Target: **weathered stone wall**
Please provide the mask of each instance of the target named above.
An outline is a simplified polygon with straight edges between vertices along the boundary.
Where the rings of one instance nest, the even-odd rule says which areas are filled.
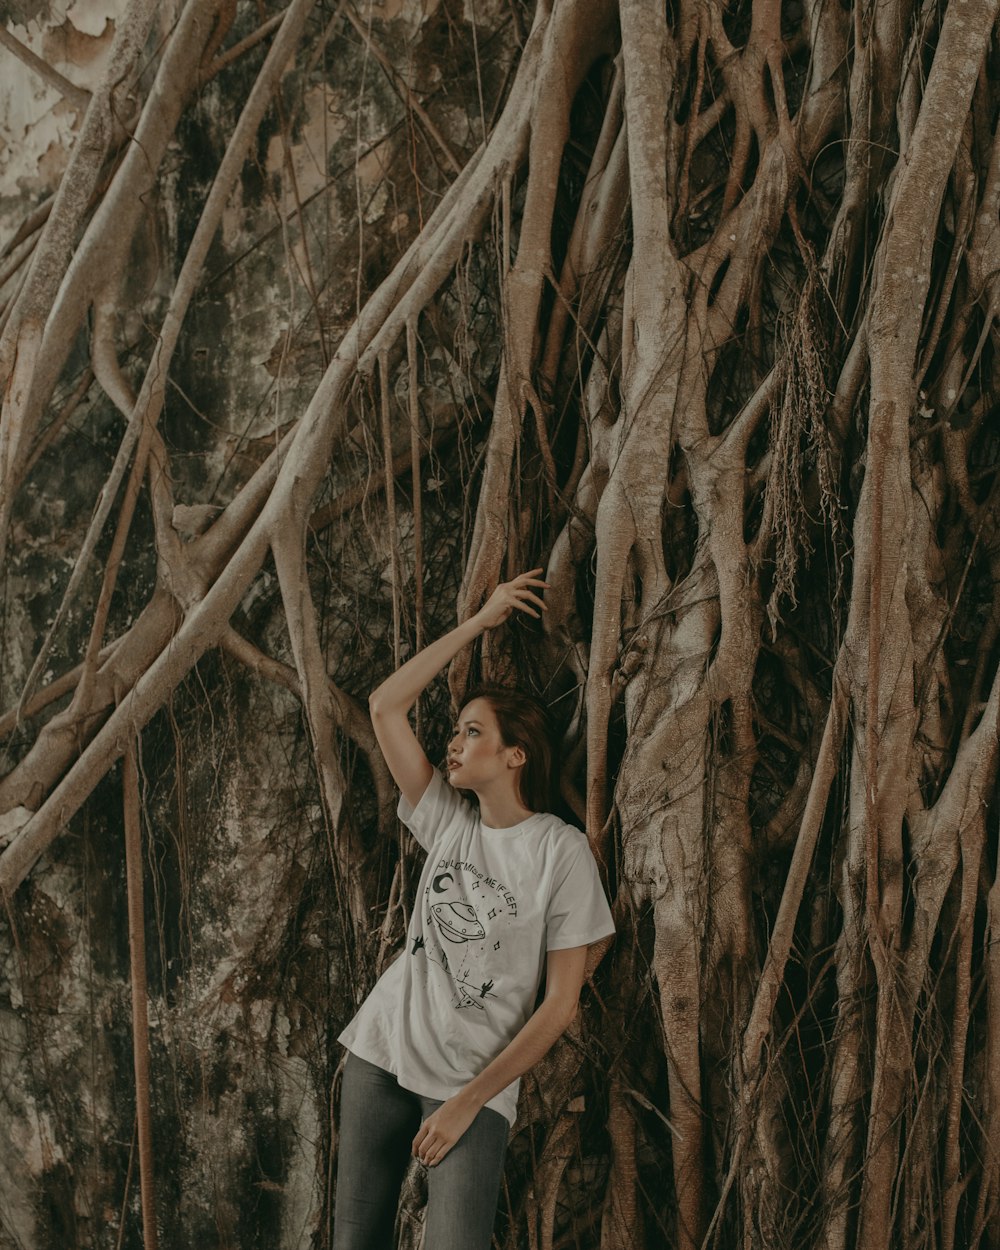
[[[147,962],[149,969],[153,1131],[160,1246],[277,1247],[327,1246],[331,1213],[332,1085],[341,1050],[334,1041],[363,988],[350,980],[340,908],[346,867],[332,862],[298,700],[284,688],[252,677],[232,659],[211,654],[143,734],[141,747]],[[412,115],[359,32],[321,4],[228,208],[175,358],[163,422],[182,538],[198,532],[235,493],[303,408],[359,303],[418,231],[445,179],[412,164]],[[120,766],[14,896],[0,952],[0,1141],[1,1249],[141,1246]],[[17,501],[14,541],[2,576],[0,709],[14,705],[41,638],[51,624],[123,429],[120,414],[93,384]],[[140,383],[162,313],[225,145],[267,45],[267,41],[202,86],[186,111],[135,240],[120,312],[124,368],[133,386]],[[363,511],[324,527],[313,554],[324,565],[324,637],[338,682],[359,697],[390,661],[390,535],[377,491]],[[364,19],[463,162],[482,136],[469,4],[388,1],[368,8]],[[76,107],[0,47],[0,248],[58,185],[81,120]],[[81,3],[4,5],[6,28],[80,88],[97,84],[125,4]],[[428,624],[451,618],[463,536],[441,488],[453,465],[446,449],[429,472],[427,526],[440,566],[428,574]],[[142,501],[112,606],[108,639],[125,630],[149,599],[157,574],[151,519]],[[492,108],[511,56],[512,32],[505,5],[475,4],[485,108]],[[241,606],[237,626],[272,656],[290,662],[274,577],[265,570]],[[49,666],[54,675],[79,661],[101,582],[96,562],[56,642]],[[330,494],[379,472],[377,426],[360,429],[328,477]],[[281,6],[240,4],[225,46],[233,45]],[[37,728],[28,720],[0,745],[0,776],[22,754]],[[81,335],[59,387],[62,400],[85,374],[88,344]],[[372,841],[373,800],[361,781],[352,801],[366,840]],[[424,397],[428,419],[454,419],[455,391]],[[399,529],[404,561],[413,520],[401,499]],[[160,10],[149,61],[178,6]],[[483,346],[483,371],[495,368],[496,344]],[[352,951],[351,967],[370,967],[373,953]],[[383,856],[387,888],[397,848]]]

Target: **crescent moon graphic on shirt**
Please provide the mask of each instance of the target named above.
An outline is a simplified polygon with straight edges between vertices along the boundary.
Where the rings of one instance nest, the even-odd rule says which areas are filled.
[[[440,883],[447,881],[449,882],[453,881],[453,876],[449,872],[438,876],[433,879],[433,887],[434,892],[444,892],[448,887]]]

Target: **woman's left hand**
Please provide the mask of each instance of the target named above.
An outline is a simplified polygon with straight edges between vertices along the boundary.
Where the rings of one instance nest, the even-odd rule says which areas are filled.
[[[441,1104],[421,1125],[413,1141],[412,1152],[417,1159],[429,1166],[434,1166],[440,1162],[463,1135],[474,1120],[479,1108],[462,1099],[461,1095],[456,1095]]]

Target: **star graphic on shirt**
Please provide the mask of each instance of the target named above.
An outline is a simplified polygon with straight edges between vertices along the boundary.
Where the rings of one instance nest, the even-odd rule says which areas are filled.
[[[417,936],[412,939],[414,943],[410,954],[416,954],[418,950],[425,946],[425,942],[423,936]]]

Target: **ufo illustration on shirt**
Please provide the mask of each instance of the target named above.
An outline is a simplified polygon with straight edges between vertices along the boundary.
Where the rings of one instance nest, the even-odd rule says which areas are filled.
[[[465,902],[444,902],[432,906],[430,909],[443,936],[452,943],[461,943],[484,939],[485,931],[472,906]]]

